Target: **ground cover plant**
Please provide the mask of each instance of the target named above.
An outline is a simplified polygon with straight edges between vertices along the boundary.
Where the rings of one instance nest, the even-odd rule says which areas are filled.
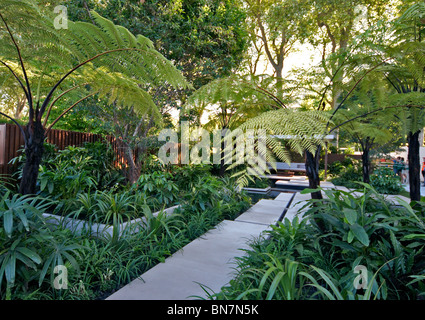
[[[109,148],[102,144],[87,144],[81,147],[69,147],[61,151],[56,151],[54,146],[49,146],[40,168],[37,195],[20,195],[15,192],[16,185],[1,183],[0,217],[4,223],[0,231],[0,299],[103,299],[191,241],[215,226],[224,219],[233,219],[248,208],[252,202],[244,192],[239,192],[233,179],[211,175],[209,166],[168,167],[153,164],[151,173],[143,173],[136,184],[128,184],[120,178],[119,171],[112,165],[113,157],[108,157]],[[75,233],[60,225],[52,225],[41,214],[51,212],[71,218],[83,219],[89,223],[107,223],[116,226],[127,220],[144,217],[141,221],[111,235],[96,236],[88,232]],[[57,272],[54,268],[59,265],[67,267],[68,283],[66,288],[58,289],[53,286]],[[181,206],[172,214],[166,214],[161,210],[177,204]],[[87,177],[91,183],[86,183],[77,176]],[[160,211],[156,216],[153,211]]]
[[[362,181],[362,168],[361,161],[347,157],[344,161],[336,161],[329,166],[330,180],[333,184],[340,186],[344,186],[348,188],[354,189],[358,186],[358,182]],[[379,193],[386,194],[402,194],[405,190],[401,182],[401,180],[390,168],[384,167],[376,168],[370,176],[370,185],[374,187]]]
[[[327,197],[322,201],[310,200],[310,206],[303,219],[296,218],[292,221],[286,219],[274,226],[265,239],[258,239],[251,244],[246,256],[239,258],[235,279],[219,293],[211,293],[210,298],[219,299],[263,299],[292,300],[303,299],[358,300],[379,299],[398,300],[409,299],[414,300],[423,299],[425,264],[423,249],[425,245],[425,230],[424,203],[417,203],[415,208],[401,200],[397,206],[388,202],[373,188],[365,183],[358,191],[359,195],[338,190],[323,190]],[[363,278],[364,288],[355,287],[360,283],[358,270],[363,267],[366,271]]]
[[[312,199],[321,200],[319,165],[322,152],[327,146],[322,135],[349,134],[362,151],[362,165],[353,163],[335,168],[333,183],[356,189],[360,180],[371,184],[362,186],[359,196],[341,191],[326,191],[324,201],[311,201],[306,220],[285,221],[272,228],[267,239],[257,240],[247,257],[240,259],[240,275],[216,297],[227,299],[421,299],[423,290],[423,205],[420,201],[420,133],[424,126],[425,61],[423,54],[425,3],[411,0],[391,2],[381,0],[295,1],[176,0],[118,1],[1,0],[0,8],[0,116],[17,126],[24,142],[24,153],[16,159],[24,164],[17,171],[16,182],[0,183],[0,290],[0,298],[8,299],[95,299],[104,297],[224,219],[232,219],[249,206],[250,200],[226,173],[233,169],[241,184],[267,187],[264,181],[248,178],[251,164],[249,152],[242,159],[245,164],[228,166],[223,159],[215,165],[163,166],[150,153],[157,152],[159,131],[166,127],[178,132],[184,125],[175,123],[173,113],[179,112],[179,120],[189,122],[191,128],[242,130],[266,130],[270,137],[266,139],[267,152],[260,154],[259,139],[252,145],[261,158],[296,162],[290,152],[296,152],[304,160]],[[391,205],[377,194],[406,192],[388,169],[379,169],[369,178],[370,151],[385,139],[378,139],[381,134],[398,140],[390,143],[394,148],[408,141],[409,189],[411,204]],[[68,147],[61,151],[44,143],[50,129],[64,121],[67,128],[111,135],[122,144],[124,162],[119,170],[113,163],[112,153],[102,144]],[[49,223],[41,215],[46,212],[114,226],[114,234],[99,238],[88,232],[80,234]],[[313,64],[288,66],[288,56],[303,51],[306,44],[320,55],[300,60]],[[70,288],[53,288],[56,266],[65,266],[69,272]],[[354,290],[358,267],[367,268],[366,287],[362,292]],[[122,223],[135,218],[145,218],[133,229],[117,230]],[[162,209],[179,204],[173,215],[163,213]]]

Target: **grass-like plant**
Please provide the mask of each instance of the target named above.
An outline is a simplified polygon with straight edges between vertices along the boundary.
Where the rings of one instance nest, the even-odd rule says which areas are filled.
[[[361,187],[354,192],[346,192],[339,190],[320,190],[326,194],[323,201],[310,200],[302,219],[295,218],[291,221],[286,219],[271,228],[267,238],[261,238],[251,243],[251,248],[246,251],[246,255],[237,259],[238,265],[234,279],[218,293],[210,294],[210,299],[304,299],[358,300],[381,299],[395,300],[402,299],[417,299],[421,297],[424,284],[423,272],[425,265],[423,250],[425,243],[425,232],[424,203],[409,204],[400,199],[395,203],[389,202],[372,187],[361,183]],[[354,271],[360,266],[364,267],[366,271],[362,278],[367,282],[362,290],[354,285],[359,274]]]
[[[24,196],[17,194],[13,195],[6,193],[0,200],[0,215],[3,223],[0,232],[0,294],[3,298],[10,299],[13,291],[27,291],[30,284],[36,281],[40,287],[47,279],[47,275],[50,274],[49,281],[53,278],[54,267],[69,262],[78,270],[78,265],[74,257],[78,246],[73,242],[73,238],[65,235],[60,229],[51,230],[46,223],[42,215],[45,209],[51,206],[52,201],[37,197]],[[7,281],[4,287],[4,280]]]

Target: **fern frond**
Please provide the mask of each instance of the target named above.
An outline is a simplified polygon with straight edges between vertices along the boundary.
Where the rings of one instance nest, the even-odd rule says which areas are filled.
[[[85,83],[86,88],[96,93],[107,102],[124,107],[134,107],[134,111],[154,113],[158,118],[159,112],[150,95],[151,89],[160,86],[168,86],[181,89],[191,89],[192,87],[177,68],[154,48],[152,41],[142,35],[134,35],[125,28],[116,24],[91,11],[95,24],[68,21],[68,28],[56,30],[53,25],[54,18],[53,10],[47,10],[45,6],[38,6],[35,0],[2,0],[0,4],[0,12],[5,18],[7,25],[17,40],[26,68],[31,76],[29,81],[32,86],[36,86],[41,78],[41,97],[49,97],[45,101],[50,102],[52,87],[60,80],[62,92],[66,92],[66,86],[72,87]],[[0,60],[9,62],[18,66],[16,73],[20,75],[16,49],[5,23],[0,23]],[[11,73],[4,66],[0,68],[0,79],[4,78],[2,74]]]
[[[291,163],[290,152],[282,144],[283,139],[291,150],[302,154],[306,151],[315,152],[318,146],[325,146],[324,134],[327,132],[327,124],[330,118],[330,114],[319,111],[304,111],[289,109],[282,109],[266,112],[256,117],[249,119],[236,130],[232,132],[232,138],[237,139],[243,139],[246,146],[251,134],[245,134],[251,131],[255,133],[264,131],[265,137],[264,141],[267,151],[259,152],[263,149],[260,144],[260,139],[254,142],[253,149],[257,151],[254,155],[246,153],[242,157],[237,152],[238,150],[231,145],[225,148],[225,153],[229,154],[235,159],[240,161],[233,162],[229,169],[234,169],[240,164],[247,165],[237,173],[243,176],[247,174],[256,175],[264,174],[268,170],[263,164],[270,163],[274,163],[276,159],[287,163]],[[245,178],[240,177],[238,181],[247,182]]]

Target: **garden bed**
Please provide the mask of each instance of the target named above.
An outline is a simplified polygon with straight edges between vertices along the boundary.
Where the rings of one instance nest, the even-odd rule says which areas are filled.
[[[65,228],[70,230],[77,235],[86,234],[97,237],[112,236],[114,235],[116,226],[108,224],[98,223],[92,222],[90,221],[61,216],[47,213],[43,213],[43,217],[46,218],[46,222],[51,224],[60,225]],[[147,219],[146,217],[141,217],[125,222],[119,224],[118,228],[120,237],[125,231],[126,232],[134,233],[140,231]],[[180,207],[180,205],[176,205],[153,213],[152,215],[156,217],[162,212],[169,214],[173,214],[176,208]]]
[[[397,196],[385,197],[368,185],[364,189],[350,190],[327,189],[326,198],[321,201],[310,200],[313,205],[305,211],[302,219],[284,220],[272,228],[267,237],[258,241],[253,241],[245,256],[239,257],[234,280],[210,297],[219,300],[245,299],[250,300],[288,300],[368,300],[372,299],[395,300],[408,300],[423,299],[424,294],[425,280],[423,273],[425,262],[422,250],[425,238],[424,215],[425,203],[417,202],[413,208],[408,202],[402,201],[397,204]],[[362,280],[364,285],[360,288],[356,286],[360,268],[364,271]]]
[[[89,145],[79,148],[68,148],[59,152],[47,152],[39,173],[37,196],[22,196],[0,184],[0,201],[7,210],[3,214],[7,222],[0,231],[1,254],[0,259],[0,299],[102,299],[159,263],[173,253],[226,219],[232,220],[250,207],[251,199],[237,188],[235,181],[229,177],[215,177],[208,166],[167,167],[151,165],[134,184],[128,184],[122,177],[122,172],[109,164],[103,145]],[[55,278],[55,268],[58,264],[67,267],[68,289],[60,290],[54,288],[51,283]],[[16,250],[24,252],[15,260],[10,260]],[[46,146],[46,150],[54,149]]]

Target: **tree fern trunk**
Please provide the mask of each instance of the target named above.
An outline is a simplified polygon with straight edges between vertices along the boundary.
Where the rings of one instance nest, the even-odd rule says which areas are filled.
[[[134,158],[134,154],[132,149],[130,145],[126,144],[125,149],[126,147],[125,155],[127,162],[128,165],[127,170],[127,175],[128,181],[132,184],[136,183],[140,176],[140,168],[138,167]]]
[[[370,184],[370,147],[368,143],[366,142],[364,149],[363,147],[362,158],[362,164],[363,182],[366,183]]]
[[[221,140],[220,157],[220,161],[219,176],[222,177],[225,175],[226,168],[225,159],[225,143],[224,139]],[[226,129],[227,130],[228,129],[224,126],[222,129],[224,133]]]
[[[313,155],[310,151],[306,151],[305,163],[306,169],[306,173],[309,180],[309,188],[314,189],[318,188],[320,185],[319,169],[320,153],[321,148],[318,146],[316,151]],[[323,199],[322,195],[320,191],[316,192],[311,193],[312,199]]]
[[[25,133],[27,142],[25,147],[26,161],[23,168],[22,177],[20,184],[19,192],[22,194],[36,194],[36,186],[38,175],[39,170],[39,166],[41,162],[44,150],[45,131],[40,121],[35,121],[28,124],[25,128]]]
[[[420,157],[419,153],[420,151],[419,138],[420,130],[414,133],[410,132],[408,136],[408,153],[409,173],[409,177],[410,197],[412,201],[420,201],[421,194],[420,193]]]

